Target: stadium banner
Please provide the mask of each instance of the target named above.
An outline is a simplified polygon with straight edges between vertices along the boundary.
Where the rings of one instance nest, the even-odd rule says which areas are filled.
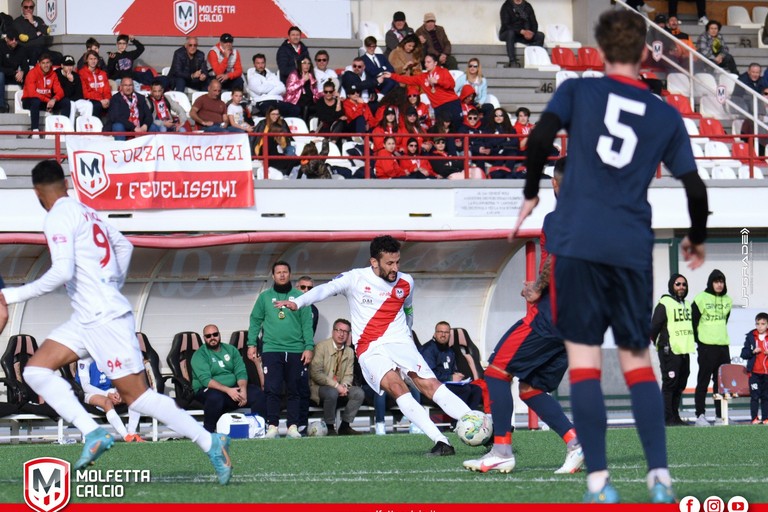
[[[289,27],[297,25],[307,37],[351,38],[351,3],[347,0],[283,0],[279,1],[271,0],[111,0],[107,2],[98,2],[98,16],[94,16],[94,0],[66,0],[67,10],[67,34],[105,35],[110,34],[133,34],[137,36],[156,36],[179,37],[187,36],[218,37],[227,31],[236,38],[286,38]],[[56,0],[62,5],[64,0]]]
[[[151,134],[126,141],[115,141],[106,137],[68,136],[66,142],[71,177],[79,200],[97,210],[179,209],[198,208],[245,208],[254,206],[254,186],[248,139],[246,134],[192,135]]]

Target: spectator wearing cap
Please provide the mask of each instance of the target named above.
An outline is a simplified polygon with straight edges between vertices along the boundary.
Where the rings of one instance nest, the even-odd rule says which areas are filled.
[[[63,59],[61,67],[55,71],[60,84],[64,92],[64,97],[70,100],[71,105],[69,117],[74,128],[75,115],[90,116],[93,114],[93,107],[92,103],[83,97],[83,89],[79,75],[75,70],[76,61],[72,55],[66,55]]]
[[[362,57],[365,65],[365,72],[368,77],[378,77],[381,73],[394,71],[393,67],[384,55],[376,53],[377,47],[377,42],[376,38],[372,36],[367,36],[364,41],[365,53]],[[381,82],[376,90],[382,94],[386,94],[396,86],[396,83],[390,79],[386,79]]]
[[[0,40],[0,93],[0,113],[5,113],[9,112],[9,106],[5,99],[5,88],[6,84],[12,84],[23,86],[25,74],[27,69],[26,64],[26,53],[22,46],[18,43],[18,33],[13,27],[9,27],[6,32],[5,39]]]
[[[368,103],[362,99],[360,88],[355,84],[349,84],[345,90],[346,98],[343,102],[342,106],[344,111],[344,115],[347,119],[347,131],[351,133],[366,133],[374,125],[375,121],[371,110]]]
[[[376,152],[384,147],[384,141],[386,136],[398,134],[399,129],[396,109],[392,106],[387,106],[379,123],[372,131],[373,151]],[[396,139],[396,147],[400,147],[400,138],[399,135]]]
[[[454,70],[458,68],[456,59],[451,55],[452,47],[443,27],[436,24],[436,17],[434,13],[429,12],[424,15],[423,21],[423,25],[417,29],[415,33],[419,38],[424,47],[424,55],[432,53],[438,57],[438,63],[445,68]]]
[[[285,84],[292,71],[296,70],[296,64],[301,61],[304,57],[311,58],[307,46],[301,40],[301,30],[296,26],[291,26],[288,31],[288,37],[277,50],[276,59],[278,67],[280,80]]]
[[[235,87],[244,88],[242,64],[239,51],[233,48],[234,37],[228,33],[223,33],[220,37],[219,42],[208,51],[208,64],[215,78],[221,84],[222,89],[231,90]]]
[[[538,30],[538,23],[532,5],[525,0],[506,0],[502,6],[500,12],[501,24],[499,34],[499,40],[505,41],[510,67],[518,64],[515,51],[515,44],[519,43],[531,46],[543,46],[545,35]]]
[[[210,79],[206,56],[199,48],[198,43],[198,37],[190,36],[186,38],[184,46],[179,48],[174,51],[169,77],[171,84],[177,92],[184,92],[186,87],[196,90],[207,90],[207,86]]]
[[[395,50],[402,40],[409,35],[414,35],[414,30],[407,24],[405,14],[401,11],[394,12],[391,28],[386,32],[385,39],[386,48],[384,54],[388,59],[391,52]]]
[[[371,112],[375,114],[378,107],[378,96],[377,89],[384,79],[384,75],[374,76],[370,76],[365,73],[365,62],[363,57],[357,57],[342,75],[341,80],[342,86],[346,93],[352,85],[356,86],[356,90],[360,93],[362,100],[368,103],[370,108]]]

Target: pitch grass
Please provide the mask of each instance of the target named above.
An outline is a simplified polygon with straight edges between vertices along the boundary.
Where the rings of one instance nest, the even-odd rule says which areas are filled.
[[[584,474],[554,476],[553,471],[563,463],[565,448],[554,432],[518,431],[513,435],[518,467],[510,475],[473,473],[461,467],[462,460],[481,456],[485,450],[462,445],[454,434],[449,434],[458,451],[455,457],[428,458],[422,455],[432,447],[426,436],[402,434],[379,436],[233,441],[234,478],[227,489],[216,485],[209,461],[190,441],[177,441],[137,444],[118,443],[96,463],[93,469],[150,469],[153,483],[126,486],[125,493],[124,502],[163,502],[342,503],[580,502],[585,489]],[[710,428],[679,427],[668,429],[669,460],[678,496],[692,495],[702,500],[715,494],[726,500],[740,494],[750,502],[768,502],[768,467],[764,448],[768,427],[751,425]],[[642,502],[648,499],[641,446],[633,428],[609,429],[608,446],[612,479],[624,502]],[[36,457],[51,456],[73,461],[79,456],[81,445],[37,445],[0,445],[3,462],[0,466],[0,503],[23,502],[22,462]],[[73,475],[73,502],[100,502],[75,497],[75,479]]]

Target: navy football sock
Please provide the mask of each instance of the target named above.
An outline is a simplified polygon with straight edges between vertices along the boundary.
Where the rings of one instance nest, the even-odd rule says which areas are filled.
[[[511,422],[513,411],[513,400],[509,381],[486,376],[486,382],[491,403],[491,411],[493,423],[494,437],[502,437],[508,435],[511,431]]]
[[[602,389],[600,383],[600,370],[595,368],[579,368],[570,370],[571,394],[571,399],[575,428],[584,453],[588,473],[607,470],[606,443],[607,418]]]
[[[642,444],[648,465],[649,470],[667,467],[666,436],[664,420],[664,407],[661,393],[652,369],[648,366],[625,373],[625,379],[630,392],[633,413],[639,438]]]
[[[557,400],[550,395],[539,390],[534,390],[527,393],[521,393],[520,397],[548,426],[558,434],[561,438],[565,436],[567,432],[573,428],[573,424],[565,415],[562,408]]]

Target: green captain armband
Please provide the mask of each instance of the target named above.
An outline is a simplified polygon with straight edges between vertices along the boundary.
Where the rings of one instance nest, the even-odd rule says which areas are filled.
[[[405,307],[404,310],[405,314],[408,315],[413,315],[413,308],[412,306],[410,307]]]

